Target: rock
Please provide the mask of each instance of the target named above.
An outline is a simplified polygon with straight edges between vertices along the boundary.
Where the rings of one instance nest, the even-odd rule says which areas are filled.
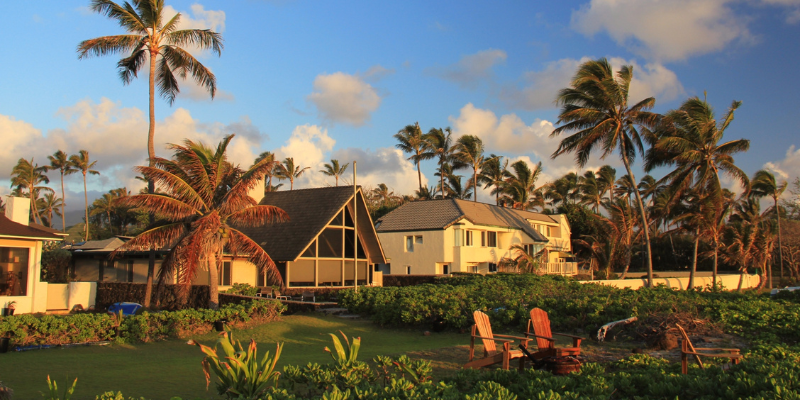
[[[674,349],[678,347],[678,339],[676,335],[668,331],[658,334],[651,342],[649,346],[656,350],[670,350]]]

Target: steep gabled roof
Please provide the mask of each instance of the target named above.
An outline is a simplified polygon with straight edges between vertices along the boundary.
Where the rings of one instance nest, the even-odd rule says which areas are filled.
[[[259,227],[239,229],[264,249],[274,261],[294,261],[337,214],[353,198],[353,186],[343,186],[279,191],[266,193],[260,204],[276,206],[287,212],[290,221],[278,223],[272,223]],[[370,250],[370,254],[379,256],[374,262],[383,262],[383,254],[376,235],[375,235],[362,200],[359,214],[359,230],[365,245]],[[359,190],[359,198],[363,196]]]
[[[37,239],[40,240],[62,240],[62,237],[50,232],[21,224],[13,221],[4,215],[0,214],[0,237],[5,238]]]
[[[547,242],[549,240],[538,232],[528,223],[527,219],[544,220],[554,222],[550,217],[542,214],[495,206],[490,204],[454,199],[441,199],[437,200],[416,201],[405,203],[380,219],[376,231],[381,232],[394,232],[432,230],[445,229],[463,218],[477,225],[494,226],[522,230],[535,241]]]
[[[40,224],[30,222],[29,225],[31,227],[42,231],[51,233],[60,236],[65,237],[70,235],[59,230],[45,226]]]
[[[78,245],[73,245],[69,250],[80,251],[105,252],[112,252],[126,242],[116,237],[106,239],[100,240],[91,240],[87,241],[82,244]]]

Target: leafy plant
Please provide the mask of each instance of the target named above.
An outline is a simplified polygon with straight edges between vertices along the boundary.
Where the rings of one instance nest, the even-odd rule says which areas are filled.
[[[339,331],[347,347],[346,351],[345,349],[340,341],[335,334],[329,334],[332,338],[334,347],[336,351],[334,354],[326,345],[323,351],[330,353],[334,361],[341,366],[350,366],[356,362],[361,342],[361,338],[352,338],[352,345],[345,334],[341,330]]]
[[[77,377],[73,382],[72,386],[65,388],[63,393],[63,397],[59,397],[57,384],[55,380],[51,380],[48,374],[47,378],[48,388],[48,392],[45,396],[45,400],[69,400],[74,392],[75,388],[77,384]]]
[[[252,296],[250,297],[256,296],[259,291],[259,289],[250,285],[246,283],[235,283],[232,287],[224,292],[228,294],[233,294],[247,296]]]
[[[280,355],[283,344],[277,343],[274,357],[267,351],[261,359],[258,358],[256,342],[252,338],[246,352],[240,342],[233,339],[232,332],[221,332],[214,349],[191,340],[187,344],[198,346],[206,355],[202,362],[204,372],[208,386],[211,381],[209,371],[213,371],[218,379],[217,388],[219,395],[224,395],[229,399],[253,400],[258,398],[269,389],[277,386],[280,373],[274,370]]]

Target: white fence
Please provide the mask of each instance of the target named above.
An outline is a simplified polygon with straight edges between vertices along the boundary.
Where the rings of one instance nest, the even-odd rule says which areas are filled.
[[[571,276],[578,274],[578,263],[574,262],[566,262],[562,263],[543,263],[539,264],[544,268],[544,274],[563,275]]]

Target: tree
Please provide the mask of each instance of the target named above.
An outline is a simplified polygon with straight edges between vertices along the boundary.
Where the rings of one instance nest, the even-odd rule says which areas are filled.
[[[455,159],[459,161],[473,170],[473,175],[471,179],[471,185],[467,185],[466,189],[473,188],[474,196],[472,201],[477,202],[478,176],[480,171],[488,161],[484,156],[484,146],[482,141],[479,137],[472,135],[463,135],[457,141],[457,151],[454,155]]]
[[[474,191],[471,180],[467,182],[466,187],[461,180],[462,176],[459,175],[449,174],[448,179],[446,183],[445,190],[447,197],[452,198],[458,199],[469,200],[472,195]]]
[[[551,200],[550,204],[555,208],[560,205],[573,204],[575,199],[579,198],[578,177],[574,172],[570,172],[545,187],[544,198]]]
[[[652,96],[629,106],[628,98],[633,72],[633,66],[623,66],[615,75],[606,58],[585,62],[579,68],[571,83],[571,87],[563,89],[559,92],[556,102],[561,106],[557,128],[550,134],[553,137],[568,133],[573,133],[561,141],[552,158],[568,153],[575,153],[577,163],[581,169],[585,166],[593,149],[598,146],[602,147],[602,159],[617,150],[629,177],[636,182],[630,166],[638,153],[645,153],[642,138],[637,126],[647,129],[654,127],[657,123],[659,118],[658,114],[648,112],[655,104],[655,100]],[[646,211],[640,195],[636,190],[635,195],[642,223],[647,255],[648,285],[653,286],[653,270],[651,250]]]
[[[244,171],[228,161],[226,151],[233,135],[228,135],[214,149],[187,139],[183,145],[169,144],[169,149],[173,151],[172,159],[156,158],[156,167],[141,166],[134,169],[164,189],[164,193],[145,193],[127,197],[123,202],[129,206],[141,208],[156,216],[159,222],[123,245],[118,251],[133,251],[154,248],[171,249],[163,262],[159,277],[160,282],[171,273],[187,292],[203,261],[210,271],[210,287],[209,308],[218,309],[218,276],[223,250],[235,257],[246,256],[261,270],[280,282],[280,275],[273,261],[263,248],[241,232],[238,228],[263,226],[269,222],[288,220],[288,215],[279,208],[267,205],[258,205],[248,194],[270,166],[266,160]]]
[[[90,240],[89,219],[89,211],[87,186],[86,182],[87,174],[95,175],[99,175],[99,172],[93,169],[97,161],[90,161],[88,151],[80,149],[79,154],[70,156],[69,160],[73,168],[81,173],[83,177],[85,200],[85,223],[84,230],[85,240]]]
[[[277,172],[275,175],[278,179],[283,180],[290,180],[290,190],[293,190],[293,184],[295,179],[300,177],[305,171],[310,169],[310,167],[301,167],[295,165],[293,157],[288,157],[284,159],[283,163],[277,165]]]
[[[443,129],[439,128],[432,128],[424,137],[428,151],[426,153],[432,153],[432,157],[438,157],[438,162],[439,166],[438,173],[440,180],[440,191],[445,187],[444,183],[445,175],[443,172],[445,169],[445,165],[452,164],[454,160],[454,155],[457,149],[453,144],[451,128],[447,127]],[[444,197],[444,192],[442,191],[442,197]]]
[[[372,198],[377,202],[380,207],[387,207],[399,202],[400,197],[395,194],[385,183],[381,183],[370,192]]]
[[[63,222],[63,215],[59,208],[63,209],[63,202],[61,198],[56,197],[55,193],[51,191],[45,193],[43,198],[39,199],[40,203],[36,205],[40,209],[41,213],[47,215],[47,224],[51,229],[53,226],[53,215],[62,217]]]
[[[594,171],[586,171],[583,176],[580,176],[578,182],[578,188],[580,192],[580,199],[581,204],[590,206],[594,209],[595,213],[599,213],[599,208],[603,200],[603,194],[600,183]]]
[[[766,170],[758,170],[751,181],[751,194],[758,197],[772,197],[774,203],[772,208],[775,213],[777,223],[778,255],[780,267],[780,277],[782,282],[784,278],[784,267],[782,251],[781,221],[780,214],[780,208],[777,201],[788,187],[787,180],[779,184],[772,173]]]
[[[338,182],[339,178],[346,170],[349,165],[349,163],[340,166],[339,161],[335,159],[331,159],[331,164],[324,164],[325,169],[320,171],[324,174],[328,176],[334,176],[336,181],[336,185],[338,188]]]
[[[512,269],[514,272],[521,273],[531,273],[541,275],[545,272],[541,267],[540,259],[542,250],[536,254],[530,254],[523,245],[517,244],[513,244],[509,249],[515,256],[511,258],[503,258],[500,262],[500,267]]]
[[[662,166],[675,167],[662,178],[660,182],[668,182],[673,191],[674,196],[681,198],[690,190],[697,190],[694,198],[700,201],[707,196],[716,201],[722,200],[722,189],[719,175],[720,171],[738,180],[745,189],[749,191],[749,180],[746,174],[734,164],[733,154],[749,150],[749,140],[741,139],[721,143],[724,133],[734,118],[734,112],[742,103],[735,100],[720,122],[715,119],[714,110],[706,101],[693,97],[685,101],[680,108],[667,113],[655,133],[656,141],[645,157],[645,170],[649,171]],[[696,259],[692,265],[688,287],[693,288],[696,265]],[[699,226],[695,232],[695,248],[699,239]]]
[[[418,122],[413,125],[407,125],[393,136],[398,141],[396,147],[406,153],[412,154],[408,159],[415,163],[418,173],[418,180],[420,191],[423,187],[421,179],[420,161],[434,158],[434,153],[429,150],[428,145],[423,135]]]
[[[50,182],[45,173],[47,169],[46,165],[41,167],[34,163],[33,157],[30,161],[20,157],[17,164],[12,168],[11,186],[16,187],[19,192],[27,191],[30,202],[30,211],[33,217],[34,222],[42,224],[41,215],[40,217],[36,203],[37,194],[40,190],[47,191],[53,191],[50,188],[42,185]]]
[[[537,207],[544,207],[544,200],[540,188],[536,187],[536,182],[541,174],[542,168],[541,160],[532,171],[524,160],[519,160],[511,165],[511,169],[506,174],[505,185],[503,189],[504,197],[511,201],[514,208],[524,210],[528,210]]]
[[[109,232],[113,234],[111,214],[114,213],[116,200],[112,193],[106,193],[99,198],[94,201],[92,209],[90,213],[90,216],[105,215],[107,219],[106,222]]]
[[[598,171],[596,176],[602,197],[608,191],[610,201],[614,202],[613,194],[613,190],[616,179],[616,169],[608,165],[603,165]]]
[[[67,154],[60,150],[59,150],[52,155],[47,157],[51,164],[46,168],[49,170],[59,170],[61,181],[61,189],[62,193],[61,200],[61,211],[59,215],[62,217],[62,232],[66,232],[65,219],[65,214],[64,210],[65,204],[64,176],[76,172],[69,161]]]
[[[496,205],[500,205],[500,196],[506,184],[506,180],[509,176],[508,167],[509,160],[500,160],[504,157],[491,154],[490,157],[481,169],[481,171],[478,177],[478,183],[485,184],[484,189],[493,188],[490,193],[496,196]]]
[[[265,159],[272,167],[267,168],[264,179],[265,179],[265,193],[275,191],[284,184],[279,184],[275,186],[272,185],[272,179],[278,171],[279,167],[279,163],[275,159],[275,155],[269,151],[264,151],[254,160],[253,167]]]

